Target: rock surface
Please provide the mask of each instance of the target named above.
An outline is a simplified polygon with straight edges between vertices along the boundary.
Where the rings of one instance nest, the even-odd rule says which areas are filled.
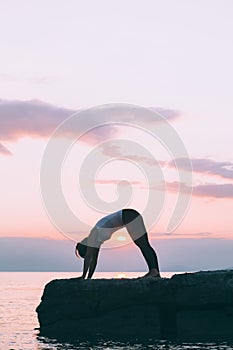
[[[152,278],[142,279],[116,279],[82,280],[77,278],[57,280],[52,281],[46,285],[41,302],[37,309],[40,326],[40,334],[56,338],[71,339],[98,337],[109,337],[117,339],[124,338],[148,338],[165,339],[174,338],[188,340],[224,340],[233,339],[233,270],[221,270],[219,271],[188,273],[173,276],[170,280],[165,278],[157,279]]]

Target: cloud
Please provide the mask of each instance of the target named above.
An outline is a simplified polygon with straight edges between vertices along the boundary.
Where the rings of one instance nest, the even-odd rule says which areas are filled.
[[[193,190],[192,195],[198,197],[220,198],[233,198],[233,184],[212,184],[208,183],[206,184],[193,186],[192,189]],[[180,183],[175,181],[173,182],[167,182],[166,185],[166,190],[167,190],[174,193],[179,191],[179,186],[182,193],[190,193],[190,187],[182,183]],[[160,185],[150,189],[158,190],[162,190],[162,185]]]
[[[16,141],[22,137],[29,136],[35,138],[47,138],[60,123],[76,111],[75,110],[55,106],[38,100],[22,101],[12,101],[0,100],[0,122],[1,126],[0,131],[0,140]]]
[[[177,167],[186,171],[187,158],[180,158],[168,162],[151,158],[138,154],[133,154],[129,149],[125,150],[120,147],[122,146],[113,141],[101,146],[101,150],[104,155],[115,157],[124,158],[137,162],[141,162],[150,166],[158,165],[162,167]],[[179,192],[179,186],[182,193],[190,193],[191,188],[193,191],[193,195],[197,197],[224,198],[233,198],[233,184],[229,183],[222,184],[208,183],[191,187],[179,182],[166,182],[166,189],[170,192]],[[192,159],[193,169],[194,172],[208,174],[214,176],[219,176],[226,179],[233,179],[233,162],[219,162],[208,159]],[[150,189],[159,190],[164,190],[162,184]],[[141,187],[143,190],[145,187]]]
[[[213,160],[209,159],[197,158],[193,158],[195,159],[191,159],[193,170],[195,172],[204,174],[220,176],[220,177],[228,179],[233,179],[233,163],[231,162],[220,162]],[[173,160],[168,163],[168,166],[173,167],[177,166],[181,169],[186,170],[187,163],[187,159],[185,158],[179,158],[174,160]]]
[[[177,168],[181,170],[190,170],[186,168],[188,165],[187,158],[178,158],[167,162],[167,161],[160,160],[149,158],[148,156],[137,154],[135,154],[128,149],[121,148],[115,141],[112,141],[107,144],[100,147],[103,154],[108,156],[115,157],[119,157],[126,158],[133,161],[137,162],[141,162],[150,166],[159,165],[162,167]],[[214,176],[218,176],[227,179],[233,179],[233,162],[225,161],[217,161],[209,159],[199,158],[190,159],[192,164],[193,172]]]
[[[150,107],[150,109],[156,112],[162,116],[167,120],[174,120],[180,117],[181,116],[181,112],[179,110],[173,109],[169,109],[158,107]]]
[[[148,165],[153,166],[157,165],[164,166],[168,163],[167,162],[160,160],[153,159],[151,155],[151,159],[147,156],[142,154],[141,155],[137,154],[135,154],[135,150],[133,151],[131,153],[129,147],[126,151],[124,142],[121,143],[123,144],[119,146],[119,145],[120,144],[115,141],[109,141],[106,145],[104,144],[100,146],[100,151],[101,149],[102,154],[115,158],[122,158],[140,163],[141,162]],[[140,151],[143,152],[143,149]]]
[[[204,185],[200,185],[193,187],[193,193],[195,196],[202,197],[222,198],[233,198],[233,184],[206,184]]]
[[[163,232],[157,233],[159,232],[150,232],[150,236],[153,240],[153,238],[163,237],[167,236],[171,238],[177,238],[194,237],[200,238],[203,237],[208,237],[214,234],[210,232],[203,232],[185,233],[178,233],[174,232],[171,234],[172,233]]]
[[[117,179],[111,179],[107,180],[103,179],[97,179],[99,180],[95,180],[96,185],[97,184],[101,184],[105,185],[112,184],[118,185],[120,184],[121,186],[128,185],[128,181]],[[130,184],[133,185],[139,185],[142,183],[139,181],[130,181]]]
[[[17,101],[0,100],[0,121],[1,125],[0,134],[0,140],[7,140],[14,141],[26,136],[29,136],[35,138],[47,138],[60,123],[76,112],[76,110],[53,105],[39,100]],[[117,134],[117,125],[112,124],[107,126],[95,129],[88,138],[88,135],[82,139],[85,142],[91,142],[94,140],[102,140],[107,135],[113,135]],[[92,119],[97,119],[97,123],[103,110],[103,119],[100,124],[107,123],[109,119],[109,113],[104,113],[106,106],[100,106],[98,110],[90,114]],[[117,111],[110,111],[116,117],[116,121],[133,122],[135,115],[133,108],[131,112],[121,116],[117,115]],[[153,108],[166,116],[167,119],[173,119],[178,117],[178,111],[159,108]],[[144,123],[151,123],[158,122],[152,116],[136,116]],[[75,131],[66,129],[65,132],[66,136],[70,134],[74,135]],[[76,125],[79,130],[86,130],[86,125]],[[45,82],[43,78],[41,82]]]
[[[0,141],[16,141],[23,137],[40,138],[48,139],[59,124],[63,122],[72,115],[77,112],[82,111],[56,106],[39,100],[17,101],[0,100]],[[117,129],[113,124],[99,128],[98,127],[81,137],[81,141],[90,144],[101,141],[110,135],[114,135],[117,133]],[[75,137],[81,130],[81,133],[86,131],[86,126],[85,121],[82,123],[76,123],[75,128],[70,127],[69,124],[63,128],[62,133],[58,134],[58,136],[67,137]],[[7,151],[3,145],[1,153],[6,155]],[[98,118],[94,114],[92,118]]]
[[[6,155],[10,156],[8,155],[12,155],[12,154],[5,146],[0,143],[0,154]]]
[[[213,184],[207,183],[209,184],[198,185],[191,187],[179,182],[176,181],[172,182],[167,182],[165,187],[167,192],[174,193],[178,193],[179,191],[184,194],[187,193],[189,194],[192,188],[192,195],[197,197],[222,198],[229,198],[229,199],[233,198],[233,184]],[[95,180],[95,184],[102,184],[106,185],[109,184],[113,184],[118,185],[119,181],[124,186],[124,180],[114,179],[104,180],[104,179]],[[150,187],[149,190],[164,191],[164,187],[161,182],[158,186]],[[129,181],[133,185],[139,185],[141,189],[149,189],[143,185],[141,181]],[[127,180],[126,183],[127,185]]]
[[[178,168],[181,170],[190,170],[186,167],[188,166],[187,158],[178,158],[167,162],[167,161],[152,159],[146,156],[132,153],[134,152],[129,152],[129,149],[126,150],[121,148],[115,141],[113,141],[101,146],[101,150],[104,155],[115,157],[119,157],[126,158],[133,161],[137,162],[141,162],[150,166],[159,165],[162,167]],[[227,161],[217,161],[209,159],[201,158],[194,158],[190,160],[192,164],[192,170],[197,173],[210,175],[211,176],[218,176],[225,179],[233,179],[233,162]]]

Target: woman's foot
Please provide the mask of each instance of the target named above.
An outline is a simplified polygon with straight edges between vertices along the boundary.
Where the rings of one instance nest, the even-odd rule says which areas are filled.
[[[161,277],[160,274],[157,269],[151,269],[146,275],[142,276],[142,278],[153,277],[159,278]]]

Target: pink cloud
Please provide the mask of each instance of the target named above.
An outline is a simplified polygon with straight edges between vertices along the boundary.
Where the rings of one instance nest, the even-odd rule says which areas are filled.
[[[0,134],[0,140],[6,141],[16,141],[21,138],[28,136],[32,138],[49,138],[58,125],[78,111],[71,109],[56,106],[39,100],[21,101],[12,101],[0,100],[0,121],[1,125]],[[91,132],[83,136],[81,140],[83,142],[90,143],[104,139],[106,135],[116,134],[116,128],[110,125],[110,126],[95,129]],[[63,129],[63,133],[61,136],[73,137],[79,132],[85,129],[85,125],[81,125],[77,123],[77,129],[75,130],[68,127]]]
[[[201,197],[220,198],[229,198],[229,199],[233,198],[233,184],[213,184],[207,183],[209,184],[197,185],[192,187],[193,191],[192,194],[197,197]],[[173,182],[167,182],[166,185],[166,189],[170,192],[174,193],[179,191],[179,186],[182,193],[190,193],[190,187],[182,183],[180,183],[175,181]],[[156,190],[160,190],[162,189],[162,185],[154,187],[155,188],[150,188]]]
[[[5,146],[0,143],[0,154],[6,155],[10,156],[8,155],[12,155],[12,154]]]
[[[125,184],[124,183],[124,180],[114,179],[105,180],[103,179],[98,179],[100,180],[95,180],[96,185],[97,184],[101,184],[105,185],[110,184],[114,184],[118,185],[120,181],[121,185]],[[130,181],[130,184],[133,185],[139,185],[142,183],[139,181]]]
[[[203,185],[195,186],[193,189],[193,194],[196,196],[203,197],[224,198],[233,198],[233,184],[207,184]]]
[[[153,240],[153,238],[158,238],[166,236],[174,238],[183,238],[187,236],[190,237],[208,237],[214,234],[211,232],[203,232],[185,233],[177,233],[175,232],[171,234],[172,233],[162,232],[150,232],[150,236]]]
[[[209,159],[197,158],[193,158],[195,159],[191,159],[193,170],[195,172],[204,174],[220,176],[220,177],[229,179],[233,179],[233,163],[228,161],[229,162],[220,162],[213,160]],[[181,158],[170,161],[167,166],[173,167],[177,166],[183,170],[187,170],[186,168],[187,162],[185,158]]]
[[[107,145],[101,145],[100,148],[102,152],[102,154],[112,157],[117,158],[126,158],[127,160],[131,160],[137,162],[142,162],[151,166],[158,165],[164,166],[168,163],[167,162],[160,160],[153,159],[143,155],[140,155],[128,152],[128,150],[122,149],[119,146],[116,142],[112,141],[113,142],[108,142]]]
[[[60,123],[76,111],[74,110],[55,106],[38,100],[22,101],[12,101],[0,100],[0,118],[1,124],[0,135],[0,139],[14,141],[22,137],[29,136],[36,138],[47,138]]]
[[[179,110],[173,109],[168,109],[160,107],[150,107],[150,109],[156,112],[166,119],[167,120],[174,120],[180,117],[181,116],[181,112]]]
[[[188,163],[186,158],[180,158],[172,160],[168,162],[161,160],[154,160],[148,157],[137,154],[129,153],[128,150],[122,149],[113,141],[108,143],[106,146],[102,144],[101,149],[102,153],[108,156],[117,157],[122,157],[137,162],[141,162],[150,166],[159,165],[162,167],[166,167],[175,168],[177,167],[182,170],[190,170],[186,168]],[[217,176],[228,179],[233,179],[233,163],[228,161],[216,161],[209,159],[203,159],[193,158],[195,159],[190,159],[193,167],[193,172],[204,174],[207,174],[211,176]]]
[[[0,136],[0,140],[16,140],[22,137],[27,136],[38,138],[47,138],[60,123],[77,111],[71,109],[53,105],[39,100],[19,101],[18,100],[12,101],[4,100],[0,100],[0,119],[1,123]],[[113,133],[117,133],[117,127],[115,125],[99,128],[92,132],[92,138],[97,140],[102,138],[106,134]],[[173,119],[177,117],[178,111],[159,108],[153,108],[159,111],[168,119]],[[132,114],[124,117],[123,116],[124,122],[131,122],[134,118],[134,114],[132,109]],[[141,120],[145,123],[149,123],[158,122],[154,118]],[[74,134],[75,130],[66,130],[66,136],[70,133]],[[92,116],[94,118],[98,118],[98,114],[97,117],[94,112]],[[116,120],[117,121],[121,121],[122,117]],[[82,129],[82,125],[77,126]],[[107,118],[104,122],[108,122]],[[82,140],[87,140],[87,137]]]

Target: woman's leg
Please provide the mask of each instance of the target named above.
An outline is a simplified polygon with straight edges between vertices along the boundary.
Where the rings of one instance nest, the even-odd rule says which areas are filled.
[[[134,242],[140,249],[147,263],[149,269],[149,273],[145,276],[160,276],[157,256],[154,250],[151,246],[148,240],[148,236],[146,230],[142,217],[138,212],[132,209],[124,209],[122,213],[122,218],[123,222],[127,229],[127,230]]]
[[[159,274],[159,269],[157,256],[154,250],[150,244],[148,240],[148,237],[146,233],[144,236],[135,241],[135,243],[140,249],[146,261],[150,271],[153,270],[158,276]]]

